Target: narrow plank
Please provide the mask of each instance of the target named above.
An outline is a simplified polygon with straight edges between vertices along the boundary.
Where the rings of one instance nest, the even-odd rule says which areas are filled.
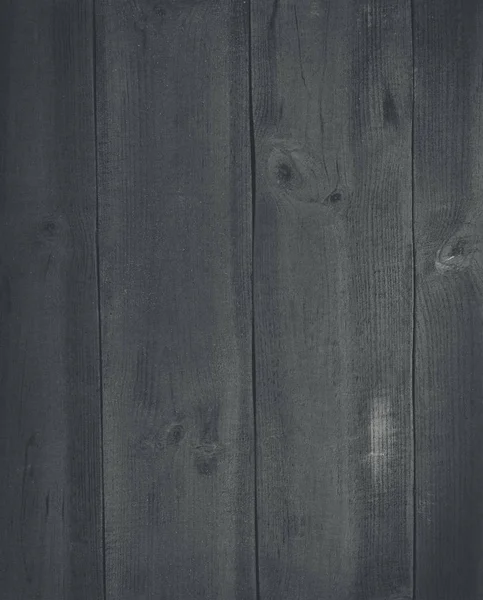
[[[475,0],[415,0],[415,219],[417,269],[416,402],[417,510],[416,533],[416,598],[423,600],[476,600],[483,597],[482,544],[483,540],[483,289],[481,248],[483,240],[483,102],[482,98],[483,64],[483,5]]]
[[[254,114],[256,146],[255,271],[255,339],[257,406],[258,499],[261,597],[265,600],[336,600],[409,598],[412,594],[413,462],[411,357],[412,353],[412,319],[411,150],[412,94],[411,9],[409,0],[273,0],[252,0]]]
[[[164,2],[98,0],[98,58],[99,172],[102,296],[102,340],[104,369],[107,598],[118,600],[253,599],[255,594],[253,418],[251,347],[251,246],[252,242],[248,108],[248,5],[237,0]]]
[[[1,460],[0,479],[0,594],[4,599],[79,600],[103,598],[99,369],[95,237],[96,215],[94,123],[93,106],[93,14],[91,1],[7,0],[0,5],[0,453]]]

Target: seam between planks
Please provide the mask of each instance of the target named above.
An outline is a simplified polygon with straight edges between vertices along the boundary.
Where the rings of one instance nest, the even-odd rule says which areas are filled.
[[[255,583],[256,599],[260,600],[259,546],[258,509],[258,469],[257,408],[256,375],[255,304],[255,228],[256,220],[255,216],[256,210],[256,155],[254,109],[253,104],[252,47],[252,1],[248,0],[248,71],[248,102],[251,176],[252,234],[252,254],[251,261],[252,265],[251,288],[252,362],[252,391],[253,413],[254,447],[254,532],[255,554]]]
[[[104,412],[103,379],[102,326],[101,301],[100,253],[100,238],[99,231],[100,227],[99,208],[99,183],[98,160],[98,133],[97,80],[97,35],[96,0],[92,0],[92,34],[93,92],[94,140],[95,186],[96,209],[95,232],[96,266],[97,292],[97,317],[98,339],[99,372],[100,442],[101,507],[101,527],[102,549],[102,589],[103,599],[107,600],[106,583],[106,545],[105,522],[105,502],[104,455]]]
[[[411,356],[411,375],[412,433],[413,471],[412,475],[413,481],[412,499],[413,503],[413,529],[412,552],[412,598],[415,600],[416,594],[416,573],[417,569],[416,552],[417,514],[416,465],[416,391],[415,380],[416,358],[416,246],[415,223],[415,131],[415,50],[415,0],[410,0],[411,22],[412,77],[411,142],[411,232],[412,254],[412,327]]]

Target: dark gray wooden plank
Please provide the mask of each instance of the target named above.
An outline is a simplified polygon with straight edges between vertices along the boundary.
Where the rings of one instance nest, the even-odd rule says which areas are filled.
[[[10,600],[81,600],[103,598],[99,370],[95,238],[96,216],[94,124],[93,105],[93,14],[91,1],[5,0],[0,5],[0,455],[0,597]]]
[[[417,445],[416,598],[423,600],[477,600],[483,596],[482,546],[483,536],[483,289],[481,245],[483,241],[483,102],[482,98],[483,62],[483,4],[475,0],[415,0],[415,220],[417,271],[416,324],[416,423]]]
[[[237,0],[168,2],[98,0],[98,87],[103,359],[104,371],[107,598],[115,600],[253,599],[255,578],[253,429],[251,343],[251,246],[252,242],[248,108],[248,5]]]
[[[411,14],[410,1],[306,0],[252,0],[254,114],[256,146],[255,263],[255,347],[256,363],[260,587],[262,600],[335,600],[411,598],[412,592],[413,501],[412,406],[412,303],[411,164],[412,89]]]

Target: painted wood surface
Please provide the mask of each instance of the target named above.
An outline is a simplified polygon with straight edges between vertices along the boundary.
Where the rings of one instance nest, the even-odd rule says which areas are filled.
[[[411,377],[412,339],[411,132],[412,106],[411,9],[409,1],[256,1],[252,2],[254,123],[256,144],[255,263],[255,330],[260,592],[263,600],[322,599],[330,600],[410,598],[412,594],[413,476],[412,392]]]
[[[482,547],[483,511],[483,404],[482,153],[483,3],[470,0],[4,0],[0,14],[0,599],[19,600],[479,600],[483,595]]]
[[[414,185],[417,270],[416,401],[417,512],[416,529],[416,598],[423,600],[475,600],[483,596],[483,572],[481,566],[483,531],[483,290],[481,246],[483,239],[483,136],[482,66],[483,56],[483,5],[478,1],[415,0],[415,94]]]
[[[119,600],[164,599],[250,600],[255,598],[254,483],[251,323],[252,204],[248,115],[248,15],[246,2],[164,2],[99,0],[97,13],[100,233],[104,427],[107,598]]]
[[[0,3],[0,437],[0,597],[10,600],[79,600],[103,598],[99,366],[95,237],[96,223],[95,164],[93,81],[93,16],[91,2],[22,0]]]

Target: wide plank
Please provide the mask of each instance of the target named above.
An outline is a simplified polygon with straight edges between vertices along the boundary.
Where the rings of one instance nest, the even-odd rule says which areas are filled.
[[[483,4],[475,0],[415,0],[415,134],[414,145],[415,187],[414,191],[417,274],[416,317],[416,490],[417,502],[416,539],[416,599],[421,600],[477,600],[483,597],[482,545],[483,539],[483,252]]]
[[[248,4],[236,0],[206,1],[97,0],[97,95],[98,117],[102,344],[104,409],[107,599],[112,600],[228,600],[253,600],[255,594],[254,492],[251,309],[252,226],[248,94]]]
[[[252,50],[256,176],[254,276],[258,511],[260,590],[263,600],[388,600],[412,597],[413,529],[412,330],[413,292],[411,161],[412,91],[411,5],[409,0],[252,0]]]
[[[8,600],[78,600],[103,599],[102,517],[99,364],[96,255],[96,208],[93,74],[93,12],[91,0],[6,0],[0,4],[0,460],[0,596]]]

